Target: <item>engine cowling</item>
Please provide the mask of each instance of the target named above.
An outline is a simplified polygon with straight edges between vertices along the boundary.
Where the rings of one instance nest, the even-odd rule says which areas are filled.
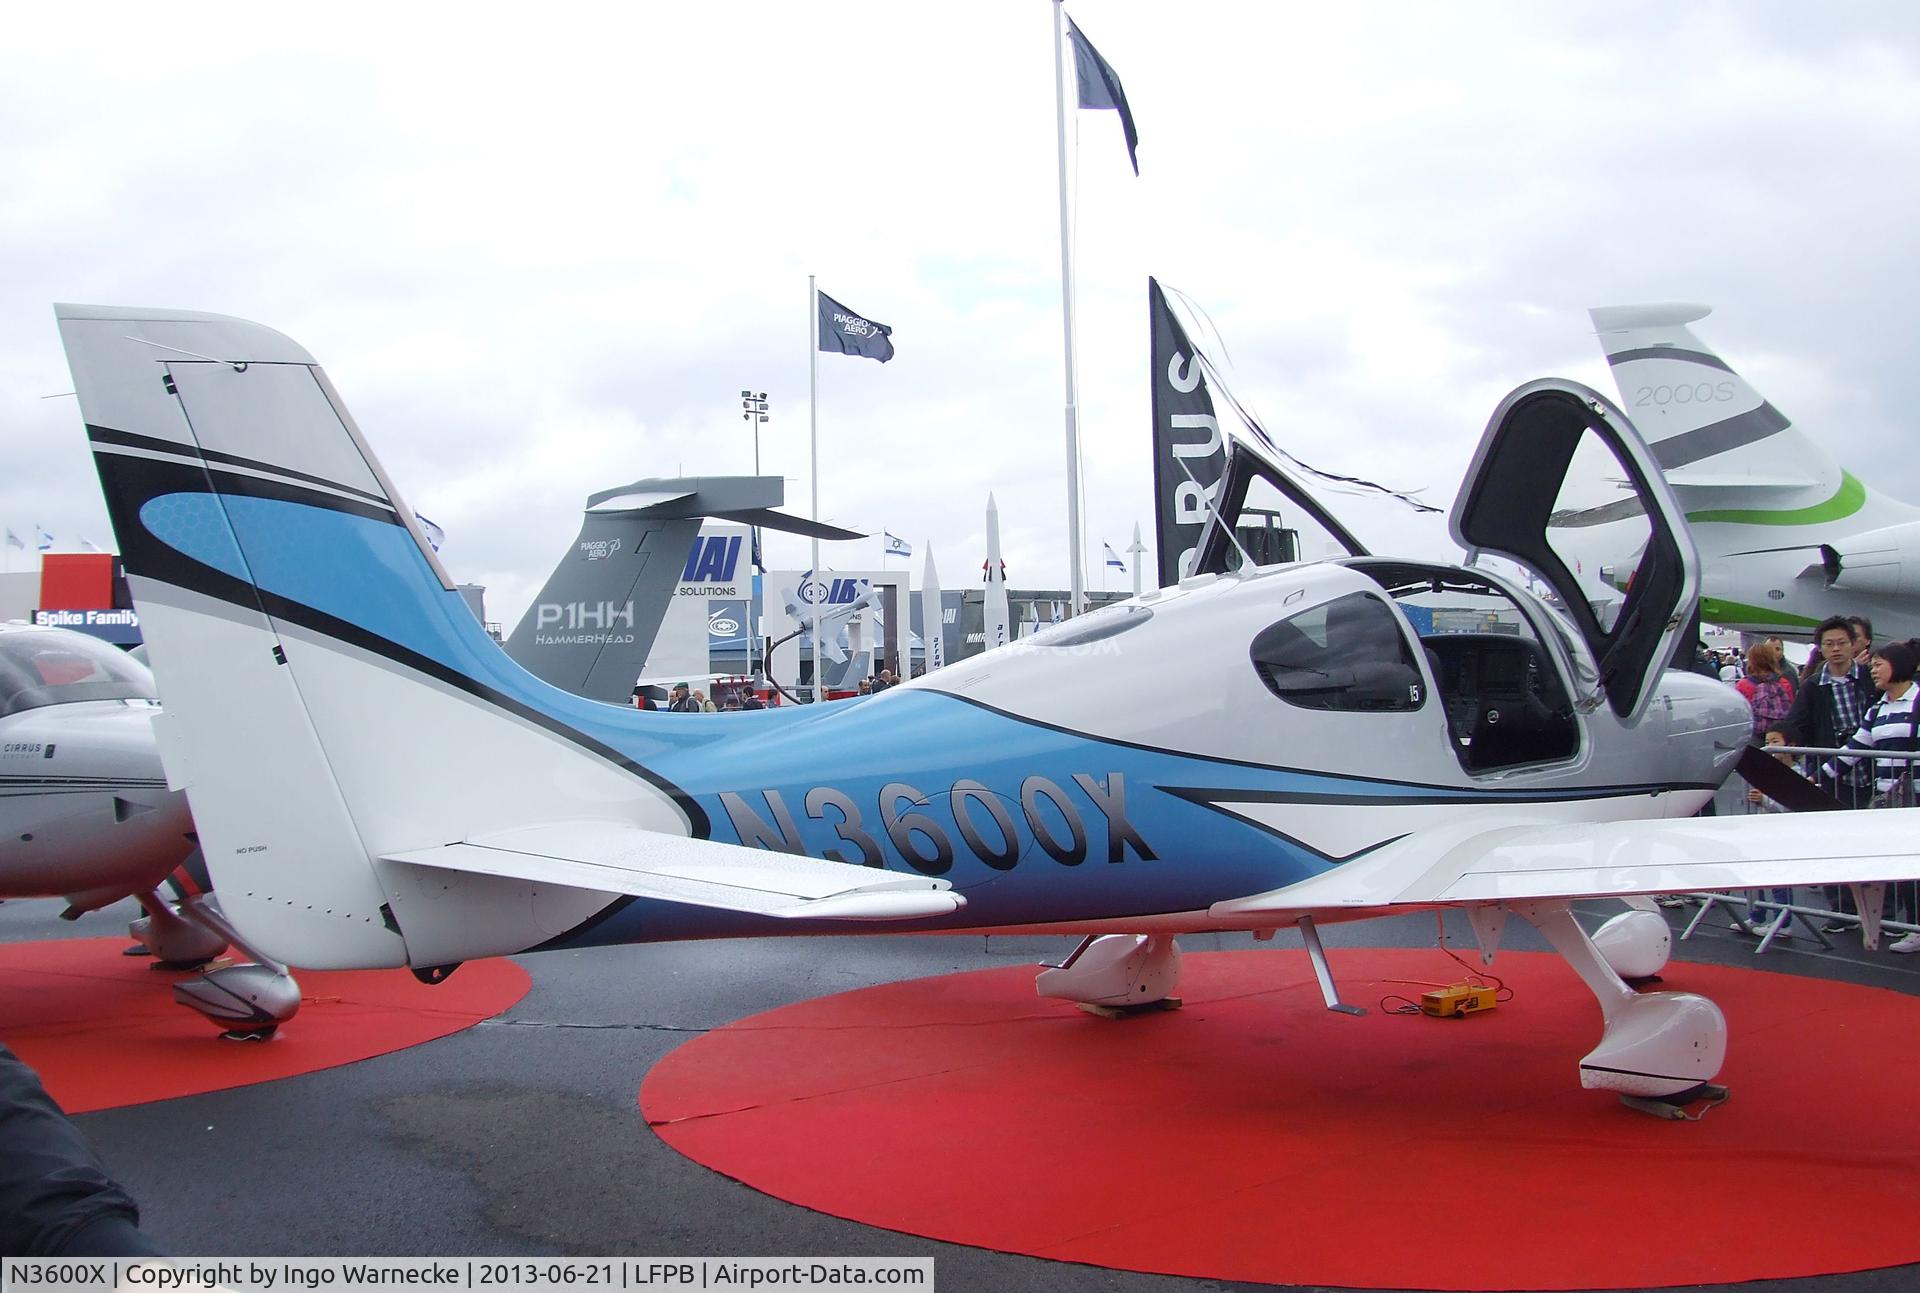
[[[1821,547],[1828,589],[1898,596],[1920,595],[1920,520],[1863,532]]]

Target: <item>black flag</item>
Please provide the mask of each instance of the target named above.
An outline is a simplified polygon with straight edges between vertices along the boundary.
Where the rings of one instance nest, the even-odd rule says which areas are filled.
[[[1149,280],[1155,520],[1159,587],[1171,586],[1191,571],[1188,565],[1217,496],[1226,461],[1225,447],[1199,358],[1154,278]]]
[[[1079,108],[1114,109],[1119,113],[1134,173],[1138,176],[1137,150],[1137,130],[1119,78],[1094,47],[1069,19],[1067,33],[1074,53]]]
[[[819,351],[831,353],[840,353],[871,358],[883,363],[893,358],[894,348],[890,340],[891,330],[888,326],[867,319],[853,312],[823,293],[816,293],[819,313]]]

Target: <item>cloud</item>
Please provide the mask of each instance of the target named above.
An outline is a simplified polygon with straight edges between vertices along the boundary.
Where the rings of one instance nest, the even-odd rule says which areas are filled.
[[[762,459],[803,512],[809,488],[806,278],[895,330],[895,362],[820,358],[821,508],[844,523],[928,541],[960,568],[979,558],[985,493],[997,491],[1015,583],[1065,584],[1064,388],[1049,7],[1003,3],[941,9],[563,6],[503,23],[389,6],[336,6],[321,18],[238,7],[190,22],[133,7],[26,13],[0,61],[0,414],[8,428],[0,520],[106,537],[71,400],[46,304],[56,299],[175,305],[254,317],[301,340],[322,360],[408,498],[447,528],[453,573],[489,583],[492,615],[511,622],[572,534],[586,493],[644,475],[749,470],[753,444],[735,404],[743,385],[770,393]],[[1153,272],[1207,310],[1232,356],[1235,391],[1307,462],[1450,499],[1479,430],[1501,393],[1549,370],[1612,388],[1583,313],[1592,304],[1695,298],[1716,307],[1699,332],[1865,479],[1920,502],[1920,469],[1904,450],[1914,270],[1918,17],[1900,4],[1619,4],[1591,13],[1534,5],[1167,6],[1083,0],[1074,13],[1123,78],[1141,128],[1141,178],[1131,176],[1111,113],[1069,116],[1089,546],[1150,528],[1144,279]],[[873,564],[878,545],[848,545],[843,566]]]

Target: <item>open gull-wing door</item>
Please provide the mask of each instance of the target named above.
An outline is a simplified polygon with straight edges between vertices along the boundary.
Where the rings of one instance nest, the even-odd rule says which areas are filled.
[[[1193,573],[1220,573],[1239,568],[1249,557],[1255,566],[1368,555],[1367,549],[1317,500],[1295,476],[1249,441],[1229,436],[1227,440],[1227,458],[1209,517],[1195,552]]]
[[[1634,722],[1643,711],[1696,605],[1699,560],[1678,505],[1649,449],[1623,413],[1594,391],[1570,380],[1542,379],[1513,390],[1496,409],[1464,480],[1449,521],[1454,539],[1472,552],[1496,554],[1520,563],[1551,587],[1591,647],[1608,704],[1620,717]],[[1605,508],[1612,521],[1604,527],[1562,525],[1560,519]]]

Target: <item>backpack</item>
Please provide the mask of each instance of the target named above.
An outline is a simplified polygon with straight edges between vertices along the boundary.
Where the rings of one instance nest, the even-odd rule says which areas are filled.
[[[1746,680],[1748,685],[1740,689],[1747,695],[1752,711],[1752,733],[1757,738],[1763,737],[1766,731],[1779,726],[1791,707],[1794,698],[1792,688],[1783,676],[1777,676],[1770,681],[1760,682],[1750,679]]]

